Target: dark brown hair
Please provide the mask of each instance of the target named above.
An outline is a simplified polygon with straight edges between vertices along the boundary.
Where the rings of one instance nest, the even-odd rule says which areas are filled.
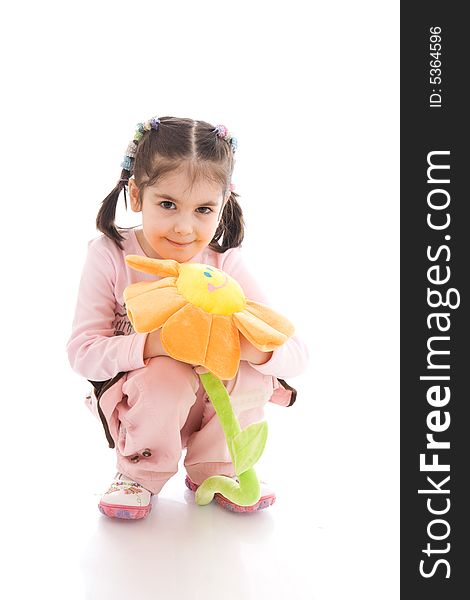
[[[166,116],[159,119],[158,130],[145,131],[137,146],[135,157],[129,170],[123,169],[118,183],[103,201],[98,213],[96,221],[97,229],[115,242],[121,249],[124,238],[120,232],[126,229],[115,226],[116,205],[121,192],[124,191],[125,206],[127,210],[126,190],[129,178],[133,175],[139,191],[139,199],[142,204],[142,193],[145,188],[153,185],[166,174],[177,170],[184,165],[190,174],[192,183],[202,176],[221,185],[224,197],[229,188],[234,166],[234,158],[231,144],[218,136],[214,126],[206,122]],[[237,199],[239,195],[232,191],[223,210],[219,224],[209,247],[220,253],[240,245],[244,236],[244,224],[242,211]]]

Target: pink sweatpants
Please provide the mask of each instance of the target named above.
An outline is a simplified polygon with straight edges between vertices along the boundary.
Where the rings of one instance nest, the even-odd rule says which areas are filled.
[[[100,396],[100,405],[116,447],[118,471],[133,479],[155,494],[159,492],[168,479],[176,473],[183,449],[187,448],[184,464],[189,476],[195,483],[200,484],[211,475],[234,475],[234,470],[219,420],[193,367],[165,356],[148,359],[145,367],[127,373]],[[231,398],[233,407],[242,428],[263,419],[263,407],[279,384],[276,378],[260,373],[243,360],[237,375],[233,380],[223,381]],[[96,405],[89,407],[97,414]]]

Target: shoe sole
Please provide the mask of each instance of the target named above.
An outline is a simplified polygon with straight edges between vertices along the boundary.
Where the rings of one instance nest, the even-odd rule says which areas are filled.
[[[125,519],[130,520],[141,519],[145,517],[150,513],[152,506],[151,504],[144,507],[137,507],[122,505],[117,505],[100,502],[98,505],[100,512],[108,517],[113,518]]]
[[[238,505],[232,502],[217,492],[214,496],[214,500],[222,507],[232,512],[245,513],[255,512],[267,508],[273,504],[276,499],[275,495],[261,497],[258,502],[253,505],[245,506]],[[199,486],[190,480],[189,476],[186,476],[185,481],[186,486],[195,493]]]

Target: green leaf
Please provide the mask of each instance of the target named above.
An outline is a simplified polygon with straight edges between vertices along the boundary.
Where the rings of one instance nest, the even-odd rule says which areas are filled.
[[[234,463],[236,475],[240,475],[249,469],[258,461],[262,454],[266,445],[268,429],[267,422],[261,422],[252,424],[235,436],[230,442],[232,459]]]

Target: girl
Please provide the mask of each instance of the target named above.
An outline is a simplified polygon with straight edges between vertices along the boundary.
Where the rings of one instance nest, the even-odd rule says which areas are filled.
[[[139,124],[133,140],[128,146],[119,181],[103,202],[97,216],[97,228],[104,234],[90,241],[80,284],[72,334],[66,346],[72,369],[92,382],[93,388],[87,399],[88,406],[102,422],[109,446],[116,449],[118,473],[99,503],[100,511],[111,517],[135,519],[145,517],[151,511],[151,499],[176,472],[183,448],[187,448],[184,464],[187,472],[186,485],[194,491],[208,477],[214,475],[234,476],[234,470],[218,418],[199,381],[196,367],[170,358],[162,346],[159,330],[147,334],[135,333],[127,317],[122,292],[129,285],[145,279],[154,280],[159,278],[130,269],[124,259],[127,254],[208,264],[223,270],[238,281],[249,299],[268,304],[266,298],[244,265],[240,249],[244,234],[243,216],[231,183],[237,141],[224,126],[184,118],[162,117]],[[294,403],[296,392],[280,378],[296,376],[305,369],[307,353],[303,343],[295,336],[274,352],[261,352],[242,337],[240,369],[235,379],[225,382],[242,429],[263,418],[263,405],[270,400],[287,406]],[[142,227],[127,229],[115,226],[116,205],[122,189],[127,209],[127,189],[132,210],[142,213]],[[228,509],[243,512],[261,509],[275,502],[275,494],[263,485],[260,501],[251,507],[240,507],[217,494],[216,501]]]

